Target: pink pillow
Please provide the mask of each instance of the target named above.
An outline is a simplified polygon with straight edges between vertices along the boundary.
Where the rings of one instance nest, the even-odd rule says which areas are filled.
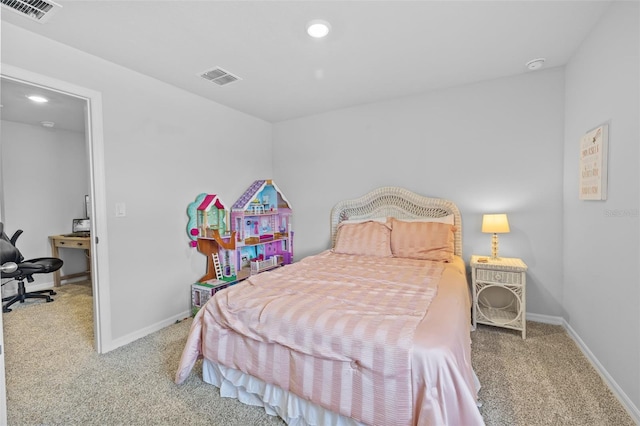
[[[456,228],[452,225],[444,223],[434,222],[410,222],[402,221],[392,218],[390,222],[392,226],[391,239],[391,249],[394,257],[411,258],[416,259],[447,262],[452,261],[454,256],[455,240],[454,233]]]
[[[333,253],[384,257],[392,257],[391,246],[391,231],[388,224],[374,221],[368,221],[360,223],[344,223],[339,225],[333,250]]]

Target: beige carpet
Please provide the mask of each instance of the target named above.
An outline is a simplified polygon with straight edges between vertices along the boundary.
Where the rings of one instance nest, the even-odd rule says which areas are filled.
[[[282,420],[268,415],[260,408],[246,406],[232,399],[221,398],[216,388],[202,382],[200,362],[184,384],[178,387],[172,381],[190,324],[189,320],[178,323],[107,354],[99,355],[93,351],[92,301],[90,284],[67,284],[61,288],[53,303],[30,301],[3,315],[4,327],[8,415],[10,425],[283,425]],[[567,335],[560,327],[529,323],[528,339],[523,342],[518,333],[487,327],[473,333],[473,362],[483,386],[480,395],[483,405],[481,410],[487,425],[595,425],[634,425],[632,421]]]
[[[472,361],[482,386],[479,396],[482,403],[481,411],[488,426],[536,425],[619,426],[635,424],[584,355],[562,327],[533,322],[527,322],[527,340],[522,340],[520,332],[488,326],[479,325],[478,330],[472,333]]]

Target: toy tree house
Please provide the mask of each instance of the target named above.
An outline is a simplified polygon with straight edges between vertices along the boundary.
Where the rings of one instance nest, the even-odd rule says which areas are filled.
[[[229,221],[229,211],[216,194],[200,194],[193,203],[189,204],[188,213],[190,220],[188,226],[190,237],[196,239],[196,245],[199,251],[207,256],[207,274],[200,279],[201,282],[211,280],[236,281],[235,273],[236,267],[232,261],[235,257],[234,252],[235,248],[233,232],[230,232]]]
[[[213,237],[214,231],[218,231],[219,235],[227,235],[228,211],[217,195],[213,194],[207,194],[197,208],[197,226],[200,237]]]

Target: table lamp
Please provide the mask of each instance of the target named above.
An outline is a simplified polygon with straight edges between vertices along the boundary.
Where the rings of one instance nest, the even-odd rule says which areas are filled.
[[[482,224],[482,233],[492,233],[492,259],[499,259],[498,254],[498,233],[509,233],[510,231],[508,220],[506,214],[484,214]]]

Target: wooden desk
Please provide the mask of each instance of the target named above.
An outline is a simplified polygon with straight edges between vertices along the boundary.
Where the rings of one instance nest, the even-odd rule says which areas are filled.
[[[91,242],[89,236],[85,237],[74,236],[71,234],[65,234],[61,235],[48,236],[50,241],[52,257],[59,258],[59,248],[84,249],[87,253],[87,271],[62,276],[60,274],[60,270],[54,271],[54,287],[60,287],[61,281],[84,276],[91,280],[91,272],[90,268],[91,262]]]

